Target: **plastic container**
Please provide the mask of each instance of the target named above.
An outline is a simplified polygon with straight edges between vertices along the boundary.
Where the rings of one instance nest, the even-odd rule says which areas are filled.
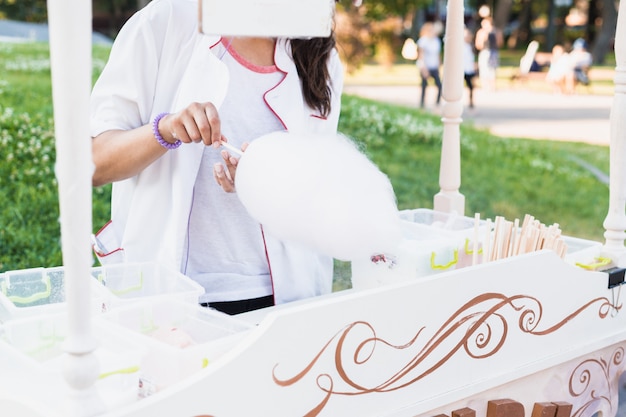
[[[56,313],[14,320],[6,323],[0,328],[0,353],[4,362],[18,364],[14,366],[3,366],[3,372],[0,376],[0,385],[12,390],[27,390],[34,395],[33,401],[54,400],[48,404],[58,403],[58,399],[67,396],[67,386],[63,380],[63,370],[66,358],[64,344],[68,334],[67,319],[66,313]],[[127,404],[138,399],[139,373],[140,362],[145,352],[140,345],[127,337],[124,332],[105,321],[99,320],[99,316],[93,320],[93,333],[96,343],[96,347],[93,353],[98,362],[98,379],[94,383],[99,395],[106,404],[113,405]]]
[[[471,265],[473,254],[473,243],[475,232],[482,238],[486,232],[486,221],[480,221],[477,231],[475,227],[475,219],[463,216],[426,209],[402,210],[399,215],[401,220],[403,236],[394,253],[382,254],[375,254],[369,259],[353,260],[351,264],[352,274],[352,288],[357,289],[375,288],[383,285],[426,276],[459,268],[463,266]]]
[[[65,275],[63,266],[53,268],[38,268],[10,271],[0,274],[0,322],[42,314],[47,314],[64,311],[66,307],[65,296]],[[92,280],[91,291],[93,313],[100,312],[108,297],[105,291]]]
[[[603,251],[603,244],[600,242],[592,241],[573,237],[563,236],[563,240],[567,246],[567,253],[564,260],[575,266],[581,267],[588,270],[605,270],[617,266],[617,262],[607,256],[606,251]]]
[[[399,214],[401,220],[403,237],[394,253],[374,255],[369,259],[352,261],[352,287],[356,289],[374,288],[383,285],[431,275],[472,265],[482,263],[482,245],[487,234],[487,221],[480,221],[476,228],[476,219],[427,209],[402,210]],[[568,248],[564,260],[573,264],[598,264],[598,254],[602,245],[597,242],[565,236],[561,236]],[[473,253],[477,251],[475,259]]]
[[[204,293],[204,289],[194,281],[174,270],[156,263],[128,263],[92,268],[87,279],[91,279],[92,313],[97,314],[142,298],[158,296],[165,296],[191,303],[197,304],[199,296]],[[38,268],[10,271],[0,274],[0,322],[37,315],[63,312],[66,308],[65,291],[65,267],[54,268]]]
[[[406,229],[410,229],[414,232],[410,234],[412,239],[424,240],[431,239],[439,239],[443,237],[460,237],[462,238],[471,237],[474,231],[475,219],[457,214],[441,212],[429,209],[413,209],[399,211],[399,216],[403,223]],[[480,227],[484,226],[485,221],[480,221]]]
[[[126,329],[129,335],[145,346],[147,352],[141,363],[140,396],[148,396],[210,365],[246,335],[254,326],[229,315],[179,300],[166,298],[146,298],[137,303],[114,309],[100,317]]]
[[[567,252],[566,259],[571,257],[575,258],[579,257],[583,257],[590,253],[593,254],[597,253],[602,247],[604,243],[568,236],[563,236],[563,240],[567,246]]]
[[[94,268],[93,275],[108,293],[106,309],[109,309],[148,297],[165,296],[197,305],[199,296],[204,293],[204,289],[194,281],[175,270],[156,263],[123,263]]]

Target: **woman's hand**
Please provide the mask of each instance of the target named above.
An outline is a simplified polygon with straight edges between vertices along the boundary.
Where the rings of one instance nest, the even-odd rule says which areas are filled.
[[[230,193],[235,192],[235,181],[236,169],[240,158],[233,157],[227,150],[222,150],[221,155],[225,164],[217,163],[214,166],[214,176],[217,183],[222,187],[224,191]],[[241,149],[243,152],[247,148],[248,144],[244,143]]]
[[[166,141],[174,143],[177,139],[185,143],[198,142],[202,141],[207,146],[212,145],[217,148],[224,139],[221,133],[221,124],[219,115],[215,106],[209,102],[204,103],[192,103],[182,110],[177,113],[165,116],[159,123],[159,132]]]

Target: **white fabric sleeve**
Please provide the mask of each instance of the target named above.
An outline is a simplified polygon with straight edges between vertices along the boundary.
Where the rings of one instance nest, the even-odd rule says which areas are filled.
[[[172,9],[172,2],[165,0],[155,0],[130,18],[119,33],[111,50],[109,59],[93,88],[91,102],[91,135],[95,136],[107,130],[135,128],[144,124],[149,120],[159,68],[160,54],[168,23],[168,9]]]

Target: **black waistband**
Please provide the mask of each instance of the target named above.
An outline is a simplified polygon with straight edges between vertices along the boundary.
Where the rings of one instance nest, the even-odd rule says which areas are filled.
[[[274,305],[274,299],[273,295],[266,296],[257,298],[242,300],[228,301],[220,302],[200,303],[201,306],[205,307],[209,307],[225,313],[231,315],[242,313],[259,309],[272,306]]]

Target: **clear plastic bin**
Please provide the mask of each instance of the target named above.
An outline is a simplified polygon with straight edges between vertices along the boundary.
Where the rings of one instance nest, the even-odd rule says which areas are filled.
[[[476,232],[481,239],[486,232],[486,222],[480,220],[477,229],[475,219],[455,214],[440,212],[428,209],[401,210],[399,214],[402,226],[402,238],[394,253],[376,254],[369,259],[353,260],[351,264],[352,274],[352,287],[356,289],[374,288],[383,285],[412,279],[452,270],[471,264],[474,250],[472,243]]]
[[[403,281],[461,268],[482,262],[482,245],[487,234],[487,221],[481,219],[477,225],[475,219],[451,213],[440,212],[429,209],[402,210],[399,214],[401,220],[403,237],[394,253],[376,255],[368,259],[352,261],[352,286],[356,289],[372,288],[391,283]],[[567,247],[566,261],[572,263],[594,263],[601,247],[601,243],[565,236],[560,236]],[[494,232],[490,231],[492,238]]]
[[[156,263],[121,263],[94,268],[93,275],[96,279],[110,294],[106,304],[108,309],[147,297],[164,296],[194,304],[198,303],[199,296],[204,293],[204,289],[194,281],[175,270]]]
[[[11,390],[26,390],[31,393],[38,393],[34,400],[45,401],[47,397],[57,403],[66,393],[67,386],[63,379],[63,373],[66,357],[64,345],[68,335],[67,316],[65,312],[31,317],[10,321],[0,327],[0,352],[3,356],[2,360],[15,366],[3,366],[3,372],[0,376],[0,385]],[[127,404],[138,399],[140,361],[145,352],[140,344],[133,341],[108,322],[99,320],[99,315],[93,322],[93,331],[96,347],[93,353],[97,360],[99,368],[95,386],[102,400],[109,405]]]
[[[255,326],[220,312],[178,300],[165,298],[152,298],[112,310],[100,317],[126,329],[129,333],[129,337],[134,337],[147,348],[147,353],[142,360],[141,369],[141,396],[148,396],[210,365],[231,348]]]
[[[412,233],[412,238],[422,240],[431,238],[452,237],[457,236],[466,237],[470,237],[474,230],[475,219],[468,217],[452,213],[441,212],[429,209],[412,209],[399,211],[399,217],[403,222],[405,227],[419,233]],[[485,221],[480,221],[480,226],[484,226]]]
[[[63,266],[53,268],[38,268],[10,271],[0,274],[0,322],[37,315],[64,311],[66,307],[65,292],[65,275]],[[91,280],[92,312],[99,312],[107,298],[106,291]]]

